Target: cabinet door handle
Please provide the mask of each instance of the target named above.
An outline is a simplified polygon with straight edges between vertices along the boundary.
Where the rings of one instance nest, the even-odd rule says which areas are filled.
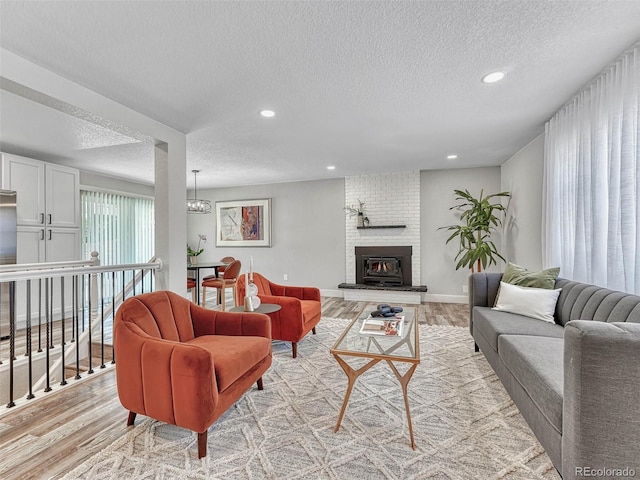
[[[46,214],[42,213],[41,212],[40,217],[41,215],[40,224],[45,224],[45,215]]]
[[[50,224],[51,226],[52,222],[52,214],[48,214],[48,224]]]
[[[41,229],[41,236],[40,240],[44,240],[45,238],[45,230],[43,229]]]
[[[47,239],[52,240],[52,230],[50,229],[48,230],[49,236],[49,238]]]

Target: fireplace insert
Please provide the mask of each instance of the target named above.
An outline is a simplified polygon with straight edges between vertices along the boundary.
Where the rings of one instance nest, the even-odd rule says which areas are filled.
[[[356,259],[356,284],[376,285],[403,286],[412,284],[411,264],[412,246],[386,246],[384,247],[355,247]]]
[[[402,276],[401,261],[396,257],[390,257],[364,256],[365,270],[363,279],[365,283],[377,283],[402,285],[403,281]]]

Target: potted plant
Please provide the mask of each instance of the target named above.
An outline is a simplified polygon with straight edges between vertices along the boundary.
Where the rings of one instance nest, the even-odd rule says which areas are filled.
[[[463,224],[439,227],[452,232],[446,241],[447,244],[457,238],[459,242],[459,250],[455,258],[457,260],[456,269],[464,268],[470,268],[472,272],[481,271],[491,264],[497,265],[497,259],[505,260],[498,251],[494,243],[490,238],[492,231],[502,225],[502,217],[507,208],[499,202],[499,198],[506,197],[510,198],[510,192],[502,192],[485,196],[482,189],[479,198],[474,198],[467,189],[463,190],[455,190],[457,204],[449,209],[461,211],[460,219]]]
[[[187,243],[188,265],[195,265],[197,262],[196,257],[203,253],[204,249],[200,247],[202,242],[206,243],[206,234],[198,234],[199,239],[197,246],[195,250],[191,248]]]
[[[365,202],[358,200],[358,206],[353,205],[344,207],[344,211],[350,217],[357,216],[357,227],[364,227],[364,208]]]

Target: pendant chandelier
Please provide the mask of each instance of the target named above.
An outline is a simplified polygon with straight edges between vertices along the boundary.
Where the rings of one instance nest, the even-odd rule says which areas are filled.
[[[212,206],[210,200],[198,199],[197,190],[197,181],[196,181],[199,170],[191,170],[194,175],[194,198],[190,199],[187,199],[187,213],[192,214],[207,214],[211,213]]]

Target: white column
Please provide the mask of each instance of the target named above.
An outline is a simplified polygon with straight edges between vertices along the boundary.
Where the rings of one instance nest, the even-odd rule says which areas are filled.
[[[174,141],[169,144],[163,143],[155,145],[155,236],[156,256],[162,259],[164,266],[163,270],[156,273],[156,290],[170,290],[186,295],[186,254],[187,232],[186,207],[186,143],[183,136],[183,141]]]

